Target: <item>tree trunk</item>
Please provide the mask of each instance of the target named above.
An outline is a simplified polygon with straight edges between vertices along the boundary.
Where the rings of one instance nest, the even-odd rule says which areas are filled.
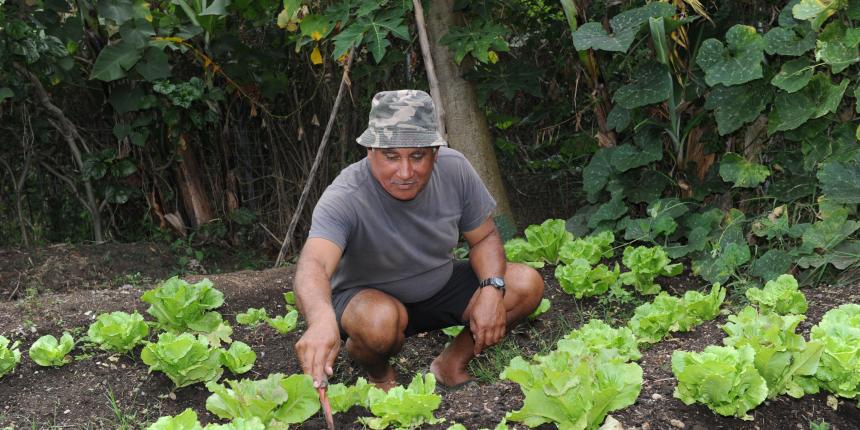
[[[484,113],[479,107],[473,86],[461,76],[461,71],[454,61],[452,54],[446,45],[442,45],[439,41],[456,23],[453,8],[454,0],[434,0],[429,3],[427,19],[426,23],[432,56],[440,85],[441,98],[445,113],[445,121],[448,134],[448,142],[451,147],[463,153],[476,170],[497,202],[496,215],[503,215],[513,222],[513,215],[492,143],[492,139]]]
[[[212,211],[202,181],[202,175],[197,158],[187,142],[183,141],[179,146],[177,152],[181,159],[178,165],[178,183],[184,207],[187,215],[192,226],[198,227],[208,222],[212,219]]]

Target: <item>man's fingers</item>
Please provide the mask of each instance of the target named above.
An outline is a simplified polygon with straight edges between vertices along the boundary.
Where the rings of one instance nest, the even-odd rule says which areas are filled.
[[[325,371],[326,375],[331,376],[333,375],[333,365],[337,357],[339,351],[339,347],[335,346],[329,350],[328,355],[325,362]]]
[[[482,351],[485,345],[486,339],[486,330],[483,328],[478,328],[476,329],[472,329],[475,345],[474,350],[474,354],[477,355]]]

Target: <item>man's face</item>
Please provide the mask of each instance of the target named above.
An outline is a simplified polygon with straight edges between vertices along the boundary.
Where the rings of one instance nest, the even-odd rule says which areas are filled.
[[[371,171],[374,177],[389,194],[396,199],[406,201],[414,199],[427,184],[432,172],[436,157],[436,151],[432,148],[377,148],[368,150],[368,158],[370,162]]]

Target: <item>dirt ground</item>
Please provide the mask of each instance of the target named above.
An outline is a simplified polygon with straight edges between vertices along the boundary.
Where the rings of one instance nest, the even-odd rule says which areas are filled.
[[[107,256],[97,250],[55,249],[36,254],[0,249],[0,334],[22,342],[22,355],[39,336],[68,330],[78,339],[100,312],[137,310],[148,317],[139,295],[172,271],[173,258],[165,250],[145,243],[106,247]],[[205,423],[217,420],[204,409],[208,391],[199,384],[177,390],[174,397],[169,395],[172,384],[162,373],[150,374],[139,358],[140,347],[129,356],[113,356],[97,350],[75,347],[75,361],[59,369],[39,367],[25,356],[16,371],[0,380],[0,427],[108,429],[120,428],[124,420],[136,428],[163,415],[174,414],[192,406]],[[809,429],[811,421],[826,421],[833,430],[860,429],[860,410],[853,402],[839,401],[836,411],[827,405],[826,393],[795,400],[783,396],[754,409],[752,422],[718,416],[702,405],[687,406],[672,396],[675,383],[670,367],[671,351],[679,349],[700,351],[709,344],[721,344],[723,316],[688,333],[681,333],[644,351],[639,363],[644,371],[643,389],[635,405],[611,414],[628,429]],[[499,372],[498,360],[510,353],[528,355],[547,350],[560,336],[592,318],[606,318],[616,323],[630,313],[632,305],[617,308],[594,299],[577,300],[561,291],[548,268],[542,272],[547,283],[546,296],[553,301],[550,312],[513,330],[504,343],[475,359],[471,371]],[[443,430],[456,421],[469,429],[492,428],[509,411],[522,407],[522,393],[514,382],[483,380],[452,392],[444,391],[436,416],[447,418],[446,424],[426,427]],[[251,307],[265,306],[271,315],[285,313],[282,293],[292,287],[293,267],[256,271],[241,271],[208,276],[225,295],[225,305],[219,310],[227,321],[233,322],[235,314]],[[241,377],[260,379],[273,372],[288,374],[301,372],[292,349],[302,329],[283,335],[264,325],[253,328],[233,324],[233,339],[248,343],[259,355],[253,370]],[[408,383],[414,373],[426,371],[434,356],[443,349],[448,337],[436,331],[411,338],[395,361],[401,383]],[[805,291],[811,307],[801,328],[805,335],[826,311],[844,302],[860,302],[860,284],[848,287],[824,287]],[[661,282],[672,294],[707,287],[700,279],[686,275]],[[353,382],[362,372],[342,353],[336,365],[334,382]],[[358,407],[334,417],[338,429],[361,428],[355,418],[370,414]],[[302,429],[325,428],[319,415],[301,425]],[[194,282],[204,277],[197,275],[186,278]],[[226,371],[224,378],[235,379]]]

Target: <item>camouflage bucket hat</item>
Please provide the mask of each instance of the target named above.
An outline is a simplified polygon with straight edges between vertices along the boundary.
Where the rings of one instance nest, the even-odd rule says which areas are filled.
[[[366,147],[375,148],[420,147],[443,146],[448,145],[437,130],[435,110],[432,99],[426,92],[418,90],[381,91],[374,96],[369,117],[369,126],[357,139],[358,143]]]

